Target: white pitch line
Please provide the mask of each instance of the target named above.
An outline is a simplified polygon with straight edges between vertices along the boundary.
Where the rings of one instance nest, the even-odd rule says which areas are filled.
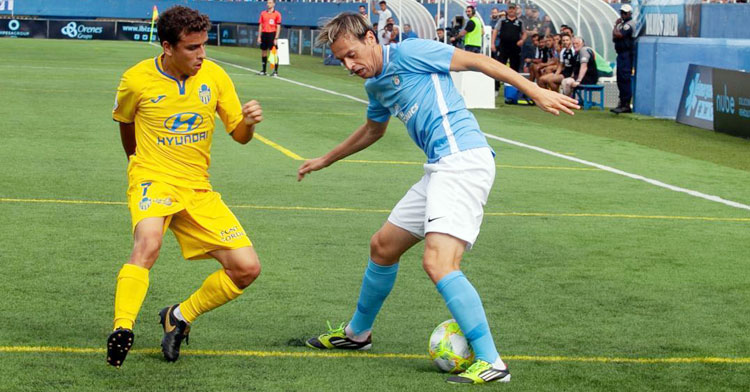
[[[314,86],[299,82],[289,79],[281,77],[274,77],[276,79],[298,85],[304,87],[335,95],[347,98],[364,104],[368,104],[368,101],[363,100],[359,98],[346,94],[339,93],[334,91]],[[218,63],[224,64],[241,69],[256,73],[260,71],[254,69],[219,60],[214,58],[208,58]]]
[[[706,194],[696,191],[672,185],[640,175],[627,172],[618,169],[554,152],[543,148],[504,138],[484,132],[485,136],[493,139],[517,146],[529,149],[549,155],[579,163],[633,179],[645,182],[660,187],[692,196],[719,203],[732,207],[741,209],[750,210],[750,206],[745,204],[725,199],[718,196]],[[304,87],[347,98],[365,104],[369,102],[346,94],[344,94],[284,78],[279,78],[278,79]],[[257,70],[218,60],[212,59],[214,61],[241,69],[247,70],[253,72],[258,72]]]
[[[722,198],[718,196],[711,195],[688,189],[672,185],[640,175],[627,172],[604,165],[558,153],[539,147],[515,141],[508,139],[485,133],[487,137],[510,144],[537,151],[542,153],[582,164],[627,177],[637,180],[646,182],[650,184],[677,192],[685,193],[692,196],[723,204],[740,209],[750,210],[750,206]]]

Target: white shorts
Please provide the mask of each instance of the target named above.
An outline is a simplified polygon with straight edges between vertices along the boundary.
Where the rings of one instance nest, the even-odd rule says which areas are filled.
[[[438,162],[424,165],[425,174],[406,194],[396,205],[388,218],[389,222],[408,231],[418,238],[424,238],[426,233],[435,232],[448,234],[467,242],[466,249],[470,249],[478,236],[483,217],[483,207],[486,203],[495,177],[495,163],[491,148],[478,148],[463,151],[441,158]]]

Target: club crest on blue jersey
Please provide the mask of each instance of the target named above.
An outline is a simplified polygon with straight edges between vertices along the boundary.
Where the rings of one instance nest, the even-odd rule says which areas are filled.
[[[202,84],[199,89],[199,97],[201,101],[203,104],[207,104],[210,102],[211,98],[211,91],[209,87],[205,84]]]
[[[401,82],[399,76],[397,75],[393,75],[392,80],[392,81],[395,86],[399,86]]]
[[[199,113],[191,112],[185,112],[181,113],[178,113],[171,116],[164,121],[164,127],[171,132],[176,133],[185,133],[193,131],[199,128],[203,121],[203,117]]]

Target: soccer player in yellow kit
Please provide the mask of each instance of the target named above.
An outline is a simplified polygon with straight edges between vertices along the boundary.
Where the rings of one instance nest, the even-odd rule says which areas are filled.
[[[157,259],[166,228],[171,228],[180,245],[185,259],[215,258],[223,267],[207,278],[199,289],[183,302],[161,309],[160,316],[164,331],[162,351],[167,361],[177,360],[181,343],[187,338],[191,324],[198,316],[238,297],[260,274],[260,262],[248,236],[237,219],[210,185],[207,170],[210,163],[210,149],[217,112],[232,139],[244,145],[253,137],[255,125],[262,120],[262,108],[254,100],[241,105],[232,81],[223,69],[206,58],[207,31],[211,25],[207,16],[187,7],[175,6],[161,15],[157,26],[163,53],[156,57],[142,61],[125,72],[118,87],[113,119],[119,123],[123,146],[128,157],[128,203],[132,218],[134,245],[130,258],[118,273],[115,297],[114,330],[107,340],[107,363],[117,367],[121,366],[134,341],[133,327],[149,285],[149,270]]]

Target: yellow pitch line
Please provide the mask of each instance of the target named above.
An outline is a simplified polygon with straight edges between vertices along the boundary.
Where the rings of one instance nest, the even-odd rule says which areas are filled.
[[[507,216],[532,217],[584,217],[607,218],[634,219],[651,219],[730,222],[750,222],[750,218],[713,217],[695,216],[676,216],[654,215],[620,214],[592,213],[545,213],[523,212],[486,212],[485,215],[502,217]],[[390,209],[378,209],[335,207],[278,206],[248,205],[238,204],[240,205],[228,205],[232,208],[237,208],[263,210],[298,211],[339,212],[370,213],[389,213]],[[127,205],[126,202],[113,201],[45,199],[0,198],[0,202],[37,203],[64,204],[93,205]]]
[[[375,209],[353,208],[325,207],[315,207],[293,206],[270,206],[248,205],[231,205],[228,207],[235,208],[260,209],[263,210],[287,210],[310,211],[337,212],[357,212],[380,213],[387,213],[391,210],[385,209]]]
[[[188,349],[181,351],[182,355],[213,356],[256,357],[289,358],[368,358],[391,359],[428,359],[428,355],[418,354],[350,352],[327,352],[313,351],[299,352],[240,350],[192,350]],[[677,357],[655,358],[597,357],[506,355],[504,359],[514,361],[561,362],[627,363],[649,364],[670,363],[717,363],[750,364],[750,358],[744,357]],[[43,346],[0,346],[0,353],[60,353],[83,354],[105,354],[105,348],[82,348]],[[161,350],[153,349],[134,349],[133,354],[158,354]]]
[[[257,133],[255,133],[254,136],[255,138],[281,152],[285,155],[295,160],[304,160],[304,158],[272,141],[264,137]]]

